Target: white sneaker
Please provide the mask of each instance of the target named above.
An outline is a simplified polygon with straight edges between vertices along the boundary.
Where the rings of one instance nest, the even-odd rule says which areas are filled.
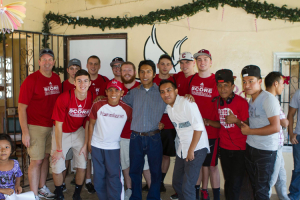
[[[132,190],[131,189],[127,189],[125,192],[125,196],[124,200],[129,200],[129,198],[130,198],[132,194]]]
[[[35,196],[35,200],[40,200],[39,196],[37,196],[39,195]]]
[[[50,199],[54,199],[55,195],[54,194],[50,192],[49,188],[45,185],[43,187],[38,190],[38,196],[42,198]]]

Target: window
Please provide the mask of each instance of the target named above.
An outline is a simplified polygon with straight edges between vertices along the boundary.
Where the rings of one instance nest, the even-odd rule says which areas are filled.
[[[6,58],[6,83],[7,89],[6,87],[7,94],[7,98],[12,98],[13,94],[13,79],[11,58]],[[3,57],[0,57],[0,86],[4,86],[4,68]],[[0,91],[0,99],[4,99],[4,91]]]

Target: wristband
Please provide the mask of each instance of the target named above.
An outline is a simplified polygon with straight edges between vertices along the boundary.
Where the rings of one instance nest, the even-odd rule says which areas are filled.
[[[62,152],[62,150],[55,150],[58,152]]]

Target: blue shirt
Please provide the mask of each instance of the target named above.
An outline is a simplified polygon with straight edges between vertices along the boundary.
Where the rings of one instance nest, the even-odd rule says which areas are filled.
[[[157,85],[154,82],[153,85],[148,91],[141,85],[129,91],[126,96],[121,100],[133,108],[132,121],[131,126],[131,130],[138,132],[146,132],[153,131],[158,129],[158,125],[166,108],[166,105],[162,99]]]

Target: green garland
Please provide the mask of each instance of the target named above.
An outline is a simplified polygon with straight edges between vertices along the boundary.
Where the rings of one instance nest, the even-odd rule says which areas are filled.
[[[52,21],[57,22],[55,23],[63,25],[65,24],[76,26],[98,27],[104,31],[106,27],[110,29],[113,28],[115,29],[132,27],[136,25],[145,24],[151,25],[158,22],[167,22],[171,20],[179,20],[183,16],[192,16],[201,11],[206,10],[206,12],[209,12],[209,8],[214,8],[218,9],[220,3],[222,7],[226,4],[232,7],[243,8],[246,12],[250,14],[254,14],[256,18],[261,17],[261,18],[270,20],[273,19],[280,19],[287,20],[293,22],[300,22],[300,12],[298,8],[292,9],[288,9],[286,5],[281,6],[283,7],[278,7],[273,4],[268,4],[266,1],[263,3],[253,0],[193,0],[193,2],[180,6],[176,6],[169,9],[158,9],[157,11],[153,11],[145,15],[136,16],[127,18],[128,17],[120,17],[112,18],[102,17],[96,20],[93,15],[91,18],[85,17],[84,18],[80,17],[77,21],[77,17],[71,17],[71,16],[55,14],[50,11],[45,17],[43,32],[46,33],[50,33],[50,29],[49,22]]]

